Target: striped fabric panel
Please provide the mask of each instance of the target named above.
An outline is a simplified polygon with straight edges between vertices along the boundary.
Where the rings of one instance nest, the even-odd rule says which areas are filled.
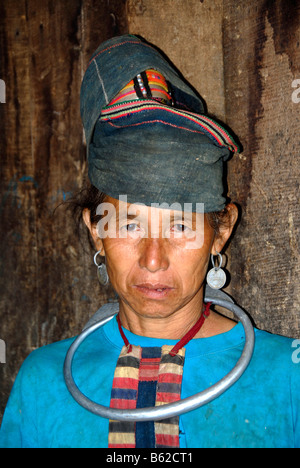
[[[105,107],[102,110],[100,118],[101,121],[112,121],[130,114],[141,112],[145,110],[160,110],[174,115],[181,116],[200,126],[199,130],[213,137],[218,146],[225,146],[231,151],[236,152],[240,151],[239,147],[230,135],[220,124],[208,117],[202,114],[201,115],[179,109],[158,103],[152,100],[139,100],[129,101],[119,104]]]
[[[115,371],[112,389],[110,407],[121,409],[136,409],[137,395],[139,379],[139,368],[142,348],[136,346],[132,346],[132,350],[129,354],[127,347],[123,346],[119,357],[117,363]],[[126,422],[110,420],[109,423],[109,433],[108,448],[135,448],[135,422]]]
[[[150,68],[136,77],[138,81],[141,92],[147,93],[145,82],[147,83],[151,92],[152,97],[147,98],[152,99],[167,105],[171,105],[172,101],[172,97],[169,93],[168,85],[163,75],[159,72]],[[119,103],[119,104],[130,100],[139,100],[136,90],[135,81],[131,80],[118,94],[115,98],[110,101],[110,106]]]
[[[155,405],[157,406],[179,401],[180,399],[185,353],[185,348],[180,349],[174,357],[169,354],[173,346],[162,346],[162,354],[158,377],[156,399]],[[155,428],[156,448],[171,447],[179,447],[179,416],[154,422]]]
[[[140,362],[138,391],[137,408],[154,407],[156,399],[156,391],[161,355],[161,347],[144,347],[142,350],[142,354]],[[155,429],[153,421],[148,421],[144,422],[136,422],[136,448],[155,448]]]
[[[185,348],[181,349],[176,356],[170,356],[171,346],[141,348],[133,345],[131,352],[124,346],[117,362],[111,395],[111,408],[130,409],[152,407],[180,400]],[[168,447],[179,447],[179,416],[159,421],[135,422],[109,421],[109,448],[145,448]]]

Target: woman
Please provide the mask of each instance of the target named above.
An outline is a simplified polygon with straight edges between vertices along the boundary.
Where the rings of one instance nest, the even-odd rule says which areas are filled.
[[[224,199],[223,164],[238,148],[229,133],[215,121],[204,114],[202,101],[161,54],[148,44],[134,36],[121,36],[101,44],[91,59],[82,84],[81,109],[86,138],[91,185],[78,205],[96,249],[95,260],[102,285],[110,282],[118,298],[117,315],[87,337],[78,350],[73,362],[73,378],[83,394],[107,407],[129,410],[163,405],[198,393],[217,382],[234,367],[244,347],[245,335],[242,325],[212,311],[204,301],[204,287],[210,258],[218,256],[229,239],[237,219],[237,207]],[[0,447],[109,447],[113,448],[212,447],[300,447],[299,391],[300,369],[292,361],[291,340],[255,330],[255,349],[250,364],[239,380],[218,398],[188,413],[157,421],[122,421],[105,418],[88,411],[74,400],[67,387],[63,374],[63,364],[73,338],[34,351],[22,366],[8,403],[1,430]],[[206,279],[212,286],[216,271],[223,271],[216,267]]]

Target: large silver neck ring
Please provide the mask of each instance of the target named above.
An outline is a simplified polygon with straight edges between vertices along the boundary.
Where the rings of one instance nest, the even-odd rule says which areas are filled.
[[[90,412],[101,417],[121,421],[155,421],[180,415],[191,411],[201,407],[214,400],[220,396],[238,381],[245,371],[252,357],[254,346],[254,330],[251,322],[248,316],[240,307],[235,304],[229,296],[222,291],[212,289],[206,285],[205,296],[205,302],[212,302],[212,304],[220,306],[232,312],[238,320],[242,323],[245,333],[245,344],[241,355],[233,369],[218,382],[206,389],[200,392],[176,402],[156,407],[151,407],[128,410],[110,408],[93,401],[81,392],[74,380],[72,373],[72,366],[76,351],[87,338],[111,319],[118,311],[114,307],[101,318],[101,309],[98,311],[97,320],[82,331],[72,344],[67,353],[64,364],[64,374],[65,382],[69,391],[77,403]]]

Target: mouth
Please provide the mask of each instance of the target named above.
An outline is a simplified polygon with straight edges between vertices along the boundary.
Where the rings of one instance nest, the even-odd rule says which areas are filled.
[[[158,299],[163,298],[170,294],[174,289],[174,288],[168,285],[163,284],[159,283],[140,283],[142,284],[134,285],[134,288],[145,296],[146,296],[150,298]]]

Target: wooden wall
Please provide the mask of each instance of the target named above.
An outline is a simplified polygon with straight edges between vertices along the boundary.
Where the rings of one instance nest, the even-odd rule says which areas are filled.
[[[232,289],[236,298],[250,313],[258,327],[287,336],[300,336],[300,250],[299,245],[300,223],[299,203],[300,159],[299,131],[300,123],[300,103],[295,102],[295,89],[292,85],[300,76],[300,2],[292,0],[267,0],[245,1],[224,0],[224,66],[226,114],[227,122],[240,137],[244,150],[240,156],[232,159],[229,165],[229,190],[232,197],[241,204],[242,218],[231,247]]]
[[[79,110],[79,94],[81,81],[89,56],[102,41],[109,37],[127,30],[123,1],[91,0],[5,0],[0,3],[1,76],[7,84],[6,104],[0,104],[1,120],[1,183],[0,308],[0,338],[6,342],[6,364],[0,366],[0,402],[2,410],[19,366],[29,352],[37,347],[76,334],[87,320],[108,297],[98,286],[90,250],[79,242],[70,215],[62,208],[54,209],[80,188],[86,169],[84,142]]]
[[[0,338],[7,343],[6,364],[0,364],[0,417],[19,366],[28,353],[35,348],[76,334],[85,322],[112,293],[98,287],[90,249],[78,241],[72,221],[64,209],[55,207],[79,189],[86,171],[84,143],[79,111],[79,96],[80,84],[89,56],[103,39],[126,32],[140,34],[166,52],[205,99],[210,112],[229,124],[238,135],[245,151],[230,161],[228,169],[229,193],[240,205],[242,217],[228,253],[231,278],[230,292],[249,312],[258,326],[264,329],[289,336],[299,337],[299,140],[298,136],[300,103],[292,99],[294,79],[300,79],[300,40],[299,23],[300,5],[298,1],[242,0],[44,0],[2,0],[0,7],[0,78],[6,82],[6,104],[0,104],[1,128],[0,132],[1,178],[0,210],[1,220],[0,269]]]

